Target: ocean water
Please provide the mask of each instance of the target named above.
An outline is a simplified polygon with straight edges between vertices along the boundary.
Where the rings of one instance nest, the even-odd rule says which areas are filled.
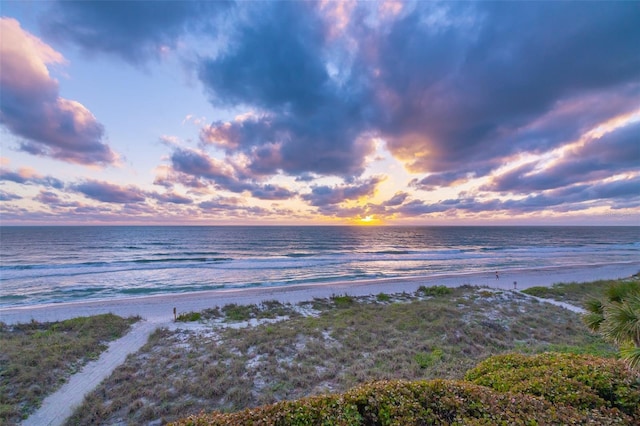
[[[447,274],[520,270],[633,263],[640,260],[640,227],[0,227],[0,307],[20,306],[94,299],[106,299],[230,288],[284,286],[299,284],[383,278],[414,277]]]

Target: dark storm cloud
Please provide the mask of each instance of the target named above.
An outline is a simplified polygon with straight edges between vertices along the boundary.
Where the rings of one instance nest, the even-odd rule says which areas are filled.
[[[598,122],[565,121],[562,127],[551,126],[554,117],[547,117],[548,124],[531,134],[527,128],[565,102],[572,102],[577,110],[575,115],[590,114],[589,109],[581,107],[582,98],[605,91],[615,91],[628,101],[616,110],[608,111],[610,117],[636,108],[639,100],[637,86],[640,81],[640,52],[636,42],[640,37],[640,9],[633,3],[506,2],[450,3],[436,4],[421,1],[413,12],[394,22],[387,35],[371,38],[379,48],[381,74],[377,84],[381,102],[388,107],[388,115],[381,128],[393,153],[409,161],[414,171],[445,172],[496,168],[512,153],[550,149],[573,139],[588,126]]]
[[[71,42],[79,46],[88,54],[103,53],[114,54],[133,64],[140,64],[150,59],[158,59],[163,48],[175,49],[180,37],[188,31],[206,29],[213,30],[213,21],[219,11],[227,9],[230,3],[222,1],[163,1],[159,2],[149,1],[77,1],[61,0],[52,4],[48,12],[42,19],[43,32],[50,38],[55,40]]]
[[[335,186],[313,186],[310,193],[302,195],[301,198],[314,206],[325,206],[338,204],[348,200],[356,200],[359,198],[367,196],[373,196],[378,185],[383,179],[379,177],[373,177],[361,182],[357,182],[352,184]]]
[[[137,203],[145,201],[146,197],[144,193],[139,189],[131,186],[127,187],[123,187],[105,182],[93,181],[86,181],[72,186],[72,189],[83,194],[89,198],[99,201],[109,203]]]
[[[583,145],[568,151],[557,161],[547,168],[538,169],[536,163],[529,163],[494,178],[492,182],[482,189],[497,191],[523,193],[558,188],[582,182],[590,182],[609,178],[615,173],[636,172],[640,163],[640,121],[617,129],[600,137],[589,140]]]
[[[359,138],[370,125],[372,110],[367,99],[370,95],[355,71],[341,83],[330,77],[327,67],[326,27],[311,2],[274,2],[257,5],[253,4],[244,20],[240,22],[225,53],[217,57],[203,60],[200,66],[200,78],[207,88],[214,104],[226,106],[249,106],[265,113],[232,123],[215,122],[201,135],[204,142],[215,143],[231,152],[241,150],[251,157],[250,169],[257,173],[270,174],[280,171],[293,175],[307,175],[313,173],[324,175],[359,176],[364,170],[364,157],[373,151],[371,142]]]
[[[21,139],[19,149],[34,155],[47,156],[68,162],[88,165],[99,164],[104,165],[114,163],[118,157],[104,141],[104,129],[88,109],[78,102],[60,97],[58,82],[49,76],[47,64],[64,62],[64,58],[57,52],[23,29],[16,20],[9,18],[0,18],[0,26],[4,41],[0,45],[0,61],[2,65],[2,72],[0,76],[0,90],[2,94],[0,105],[0,123]]]

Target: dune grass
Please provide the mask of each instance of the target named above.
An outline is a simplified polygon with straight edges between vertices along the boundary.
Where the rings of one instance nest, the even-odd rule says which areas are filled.
[[[571,283],[557,283],[550,287],[539,286],[537,287],[531,287],[522,291],[523,293],[542,298],[546,298],[568,303],[584,308],[586,303],[592,299],[601,299],[606,290],[611,284],[612,280],[599,280],[594,282],[582,283],[573,282]],[[640,273],[627,280],[620,280],[624,282],[632,280],[637,282],[640,278]]]
[[[67,381],[68,377],[89,361],[98,357],[107,347],[106,342],[116,339],[124,334],[138,318],[124,319],[112,314],[106,314],[89,317],[81,317],[59,322],[43,323],[34,322],[12,325],[0,324],[0,424],[14,424],[23,419],[38,407],[45,396],[51,393]]]
[[[529,354],[540,353],[551,349],[614,356],[615,349],[588,331],[577,314],[549,304],[541,303],[514,292],[493,290],[468,286],[454,289],[422,288],[415,294],[379,295],[368,297],[341,295],[292,306],[271,302],[266,305],[244,307],[232,306],[202,312],[201,331],[157,331],[141,351],[133,355],[93,392],[67,424],[106,423],[134,424],[171,421],[202,411],[233,411],[275,402],[322,394],[342,392],[364,383],[381,380],[461,379],[467,370],[492,355],[513,352]],[[284,316],[288,320],[239,329],[221,328],[220,324],[259,318],[278,318]],[[312,316],[299,315],[295,312],[314,312]]]

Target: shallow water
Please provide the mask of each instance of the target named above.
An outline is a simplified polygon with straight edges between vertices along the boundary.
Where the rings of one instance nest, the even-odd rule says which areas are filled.
[[[216,289],[278,286],[382,278],[396,278],[464,273],[506,273],[510,271],[591,265],[627,264],[640,261],[640,227],[1,227],[0,232],[0,307],[19,306],[87,300],[121,298],[143,295],[180,293]]]

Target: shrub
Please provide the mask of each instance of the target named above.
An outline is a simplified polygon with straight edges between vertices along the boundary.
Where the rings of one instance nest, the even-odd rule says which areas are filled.
[[[184,313],[177,316],[176,321],[181,322],[189,322],[198,321],[202,318],[202,314],[198,312],[187,312],[189,313]]]
[[[452,289],[443,285],[438,285],[436,286],[432,286],[428,287],[424,286],[420,286],[417,291],[416,294],[420,296],[443,296],[451,294],[453,291]]]
[[[388,302],[391,300],[391,296],[385,293],[379,293],[376,297],[377,301],[382,302]]]
[[[592,423],[604,425],[611,424],[632,424],[629,417],[614,410],[601,409],[584,412],[565,405],[555,406],[548,401],[528,395],[497,392],[485,387],[457,381],[435,380],[414,382],[394,381],[382,381],[361,386],[341,394],[305,398],[295,401],[287,401],[229,414],[217,412],[192,416],[174,423],[179,426],[228,425],[386,425],[459,424],[473,425],[506,424],[563,424]]]
[[[616,408],[640,421],[640,377],[620,361],[584,355],[548,353],[531,356],[518,354],[498,355],[486,360],[467,372],[465,379],[477,384],[490,387],[501,392],[519,392],[539,396],[553,403],[567,404],[582,410],[595,409],[601,407]]]
[[[354,297],[345,294],[341,296],[333,295],[331,299],[337,308],[346,308],[352,306],[355,302],[355,301]]]
[[[254,310],[258,309],[256,305],[246,305],[228,304],[223,307],[222,311],[225,315],[227,320],[232,321],[246,321],[250,319],[255,316]]]

